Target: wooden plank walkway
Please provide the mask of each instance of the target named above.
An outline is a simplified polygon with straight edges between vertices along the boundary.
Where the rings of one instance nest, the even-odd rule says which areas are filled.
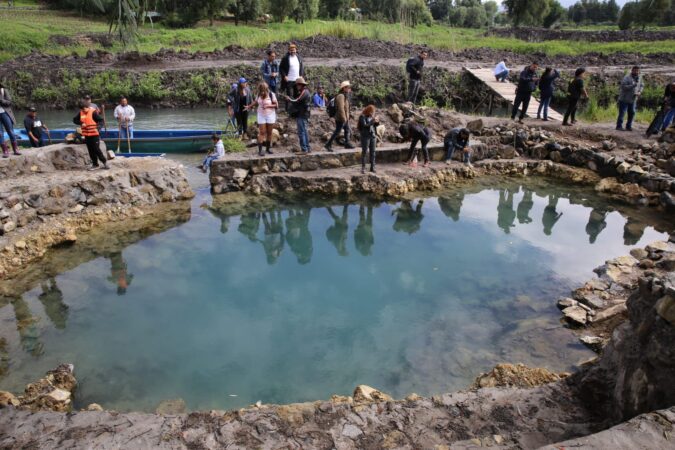
[[[465,70],[483,83],[497,95],[508,101],[512,106],[515,99],[515,93],[516,85],[510,82],[497,82],[492,68],[472,68],[464,67]],[[538,100],[532,95],[526,114],[530,117],[536,117],[539,106]],[[548,114],[549,120],[556,120],[562,122],[563,118],[561,114],[549,107]]]

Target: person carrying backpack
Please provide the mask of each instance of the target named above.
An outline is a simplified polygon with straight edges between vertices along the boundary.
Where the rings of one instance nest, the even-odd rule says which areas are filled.
[[[350,112],[350,108],[349,95],[351,91],[351,86],[349,81],[345,81],[340,84],[340,89],[338,94],[335,98],[330,100],[327,109],[328,114],[332,117],[334,116],[336,125],[335,129],[329,140],[325,145],[325,149],[330,152],[332,152],[332,144],[342,130],[344,132],[345,142],[344,147],[348,149],[354,148],[350,141],[351,131],[349,126]]]
[[[428,52],[426,50],[422,50],[418,56],[409,59],[406,64],[406,71],[408,75],[408,101],[415,104],[418,94],[425,60],[428,56]]]
[[[588,94],[584,85],[584,80],[586,72],[585,68],[578,68],[575,72],[575,79],[569,83],[568,90],[568,106],[564,116],[562,126],[572,126],[572,124],[576,123],[575,116],[580,98],[588,98]],[[569,121],[571,118],[571,124]]]

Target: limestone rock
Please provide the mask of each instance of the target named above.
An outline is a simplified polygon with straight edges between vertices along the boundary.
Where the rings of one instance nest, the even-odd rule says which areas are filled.
[[[166,400],[162,401],[157,407],[155,411],[156,414],[165,415],[175,415],[184,413],[186,410],[186,404],[184,400],[180,398],[174,399]]]
[[[522,364],[498,364],[490,372],[482,374],[476,378],[471,388],[510,387],[529,388],[557,381],[563,378],[566,374],[557,374],[543,368],[530,368]]]
[[[586,309],[585,309],[580,306],[572,306],[565,308],[562,312],[566,319],[571,322],[578,325],[585,325],[587,321],[587,313]]]
[[[580,341],[593,350],[599,352],[604,344],[605,340],[598,336],[586,335],[579,337]]]
[[[655,307],[657,314],[662,318],[667,321],[672,325],[675,326],[675,297],[670,295],[666,295],[658,300]]]
[[[16,223],[12,221],[8,221],[2,225],[2,229],[4,233],[8,233],[11,232],[16,229]]]
[[[0,391],[0,408],[3,408],[9,406],[13,406],[15,407],[20,405],[20,403],[18,399],[11,393],[6,391]]]
[[[621,303],[610,307],[604,310],[598,312],[593,318],[593,322],[596,323],[604,321],[609,319],[615,316],[626,312],[627,308],[625,303]]]
[[[559,308],[564,309],[570,307],[579,305],[577,301],[571,298],[562,298],[558,300],[557,305]]]
[[[466,127],[471,133],[478,133],[482,131],[484,127],[483,119],[478,119],[467,122]]]
[[[85,410],[88,411],[103,411],[103,410],[102,406],[96,403],[92,403],[88,405]]]
[[[387,111],[388,114],[393,121],[398,124],[402,122],[403,122],[404,117],[403,112],[400,107],[396,104],[392,104]]]
[[[360,385],[355,388],[353,394],[353,398],[355,403],[364,403],[386,401],[390,401],[394,399],[391,396],[378,390],[366,385]]]

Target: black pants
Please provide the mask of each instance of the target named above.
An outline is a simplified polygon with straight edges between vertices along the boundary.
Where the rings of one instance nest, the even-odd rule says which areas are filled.
[[[361,143],[362,153],[361,158],[362,166],[365,170],[366,161],[366,157],[369,151],[370,171],[374,170],[375,166],[376,140],[376,136],[372,136],[364,132],[361,138]]]
[[[284,90],[286,95],[294,99],[297,98],[298,94],[296,83],[293,81],[289,81],[285,83]],[[291,102],[287,101],[285,103],[285,111],[288,112],[290,103]]]
[[[570,117],[572,122],[576,121],[575,120],[575,116],[579,100],[579,98],[569,97],[568,98],[568,106],[564,115],[564,119],[563,122],[564,124],[568,123],[568,119],[570,119]]]
[[[235,115],[236,120],[238,125],[238,130],[241,134],[245,134],[247,133],[248,125],[248,118],[249,112],[244,110],[239,110]]]
[[[34,141],[34,140],[29,138],[29,141],[31,145],[31,147],[35,148],[42,147],[44,144],[42,139],[41,137],[37,140],[39,141]]]
[[[93,167],[98,167],[99,161],[106,165],[106,159],[100,147],[100,140],[99,136],[85,136],[85,143],[87,147],[92,163]]]
[[[519,107],[522,102],[522,110],[519,117],[522,120],[525,116],[526,112],[528,108],[531,97],[531,92],[521,93],[516,92],[516,95],[511,115],[512,120],[513,118],[514,120],[518,112]]]
[[[415,137],[411,140],[410,154],[408,161],[412,162],[418,154],[419,150],[416,147],[419,140],[421,143],[421,149],[423,153],[425,163],[429,161],[429,154],[428,150],[427,145],[430,140],[430,136],[426,133],[425,136],[421,138]]]
[[[350,141],[350,137],[351,131],[348,122],[340,122],[336,120],[336,127],[333,133],[325,146],[330,146],[340,133],[344,130],[345,140],[345,147]]]

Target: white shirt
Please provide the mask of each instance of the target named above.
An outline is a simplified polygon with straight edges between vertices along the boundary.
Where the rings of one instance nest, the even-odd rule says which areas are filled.
[[[503,60],[502,62],[498,63],[494,70],[494,74],[497,75],[505,71],[507,71],[509,70],[506,66]]]
[[[289,55],[289,68],[287,76],[288,81],[295,81],[300,75],[300,64],[297,55]]]
[[[134,108],[130,105],[123,106],[118,104],[114,111],[114,117],[124,123],[126,122],[126,119],[128,119],[129,124],[133,124],[135,117],[135,112]]]
[[[224,149],[224,145],[222,141],[223,140],[218,140],[215,145],[214,154],[217,158],[219,158],[223,157],[225,153]]]

